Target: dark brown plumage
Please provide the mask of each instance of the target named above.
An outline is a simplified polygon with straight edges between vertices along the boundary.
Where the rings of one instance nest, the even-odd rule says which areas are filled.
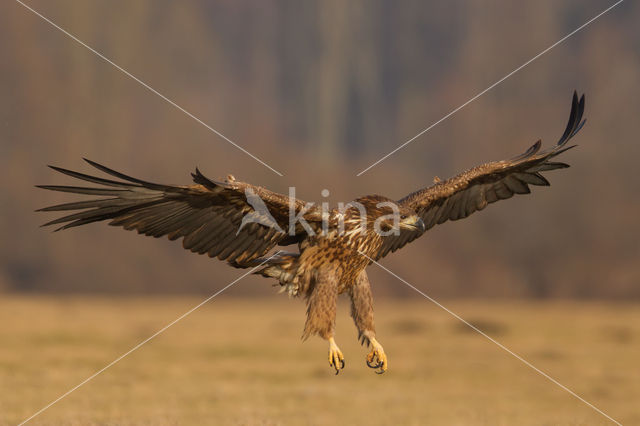
[[[46,185],[39,188],[95,196],[99,198],[47,207],[39,211],[76,211],[44,225],[61,225],[56,231],[108,219],[110,224],[153,237],[167,236],[172,240],[182,238],[184,248],[200,254],[207,254],[241,268],[257,267],[256,273],[277,279],[283,290],[294,296],[306,296],[308,307],[303,337],[317,334],[329,341],[329,362],[338,372],[344,365],[344,358],[334,340],[337,295],[347,292],[352,300],[351,312],[362,342],[373,347],[367,358],[367,365],[384,373],[388,365],[384,350],[375,337],[371,290],[365,269],[373,259],[379,259],[413,241],[436,224],[464,218],[498,200],[530,192],[529,185],[548,186],[549,182],[540,172],[569,167],[564,163],[549,161],[572,147],[565,144],[583,127],[584,98],[574,93],[570,117],[565,132],[553,148],[543,151],[539,140],[523,154],[508,160],[487,163],[413,193],[397,201],[376,195],[359,198],[347,209],[324,212],[319,208],[260,187],[237,181],[231,175],[221,182],[209,180],[196,169],[192,185],[180,186],[155,184],[130,177],[88,160],[90,165],[118,180],[97,177],[51,166],[55,171],[101,186],[95,187],[56,186]],[[273,248],[297,243],[300,252],[268,254]],[[256,207],[255,199],[261,200],[267,213]],[[290,221],[291,212],[306,222]],[[397,222],[392,221],[391,213],[397,213]]]

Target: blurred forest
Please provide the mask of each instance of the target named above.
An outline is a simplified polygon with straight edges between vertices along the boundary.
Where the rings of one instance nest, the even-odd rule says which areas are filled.
[[[54,234],[37,226],[54,217],[33,210],[71,197],[35,189],[34,184],[64,184],[72,181],[46,168],[46,163],[88,172],[83,156],[137,177],[167,183],[188,183],[196,165],[212,179],[228,175],[286,193],[290,185],[303,200],[321,202],[320,190],[329,189],[332,204],[375,192],[397,199],[416,189],[486,161],[512,157],[540,138],[550,145],[560,136],[568,117],[572,90],[586,93],[586,126],[575,140],[580,146],[562,156],[573,168],[549,173],[552,188],[535,188],[532,194],[500,202],[465,220],[442,225],[384,261],[386,266],[433,297],[640,298],[639,232],[640,182],[638,174],[640,119],[640,4],[626,1],[359,178],[357,173],[614,3],[596,0],[397,2],[191,1],[29,0],[32,7],[284,174],[281,178],[158,97],[14,1],[0,4],[0,290],[10,292],[212,293],[241,274],[223,263],[183,251],[179,243],[147,238],[98,224]],[[369,273],[376,295],[414,297],[416,293],[374,266]],[[233,296],[260,296],[275,293],[267,280],[251,276],[228,291]]]

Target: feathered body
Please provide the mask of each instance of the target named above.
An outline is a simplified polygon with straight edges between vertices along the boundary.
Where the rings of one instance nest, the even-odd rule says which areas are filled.
[[[56,167],[54,170],[78,179],[100,185],[100,187],[40,186],[45,189],[95,196],[99,198],[47,207],[41,211],[77,211],[46,224],[63,224],[58,230],[109,219],[109,224],[154,237],[166,236],[172,240],[182,238],[184,248],[226,261],[235,267],[256,269],[256,273],[275,279],[290,296],[305,296],[308,306],[303,338],[316,334],[328,340],[330,345],[329,362],[338,372],[344,365],[344,359],[334,340],[336,301],[339,294],[346,293],[350,296],[352,315],[362,342],[373,345],[366,364],[383,372],[387,367],[386,355],[375,337],[371,289],[365,270],[372,260],[377,260],[413,241],[436,224],[464,218],[494,202],[530,192],[529,185],[548,186],[549,182],[540,173],[569,166],[551,159],[571,148],[565,145],[583,126],[584,96],[580,99],[574,94],[570,117],[564,133],[556,145],[547,151],[540,151],[541,143],[537,142],[524,153],[511,159],[483,164],[444,181],[436,178],[434,185],[419,190],[397,201],[378,195],[360,197],[345,209],[326,212],[301,200],[278,194],[261,187],[238,181],[232,175],[220,182],[209,180],[197,170],[193,175],[194,184],[182,186],[157,184],[130,177],[88,160],[89,164],[119,180],[101,178]],[[277,246],[285,246],[297,243],[299,252],[268,254]],[[290,222],[291,215],[303,220]]]
[[[372,298],[365,270],[371,259],[376,256],[383,244],[383,238],[375,229],[375,220],[381,216],[391,214],[389,209],[379,208],[380,203],[393,201],[380,196],[368,196],[353,201],[365,207],[367,215],[364,221],[358,209],[350,208],[343,212],[334,209],[329,214],[328,226],[317,234],[305,238],[299,242],[299,253],[279,253],[270,259],[255,259],[249,266],[267,264],[257,272],[266,277],[276,278],[283,289],[291,296],[305,296],[308,301],[308,313],[303,334],[304,340],[314,333],[326,339],[330,338],[334,333],[337,296],[348,291],[352,301],[352,315],[358,327],[360,336],[368,343],[368,336],[376,332],[372,315],[365,311],[372,311]]]

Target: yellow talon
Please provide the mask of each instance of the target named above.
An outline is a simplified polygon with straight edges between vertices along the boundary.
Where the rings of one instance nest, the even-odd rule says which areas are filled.
[[[343,355],[341,351],[335,342],[334,338],[329,338],[329,355],[328,357],[329,361],[329,365],[336,369],[336,376],[340,371],[342,369],[344,369],[345,364]]]
[[[381,369],[375,372],[378,374],[383,374],[388,368],[388,364],[387,357],[382,346],[375,338],[370,338],[370,342],[372,346],[371,352],[367,355],[366,360],[367,365],[371,368],[376,369]]]

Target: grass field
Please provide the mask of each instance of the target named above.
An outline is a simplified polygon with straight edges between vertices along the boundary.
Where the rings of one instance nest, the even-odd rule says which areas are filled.
[[[337,340],[346,357],[346,370],[336,377],[327,365],[325,343],[316,337],[302,344],[300,337],[304,319],[304,303],[284,297],[245,301],[219,297],[198,310],[32,420],[31,424],[98,425],[128,425],[227,424],[250,425],[398,424],[495,425],[582,425],[612,424],[607,419],[426,300],[396,301],[377,300],[376,314],[379,339],[389,355],[390,370],[381,377],[365,366],[365,349],[358,346],[346,303],[339,311]],[[4,295],[0,299],[0,424],[17,424],[198,303],[202,298],[48,298]],[[451,301],[444,304],[625,425],[640,424],[640,308],[637,304],[551,303]]]

